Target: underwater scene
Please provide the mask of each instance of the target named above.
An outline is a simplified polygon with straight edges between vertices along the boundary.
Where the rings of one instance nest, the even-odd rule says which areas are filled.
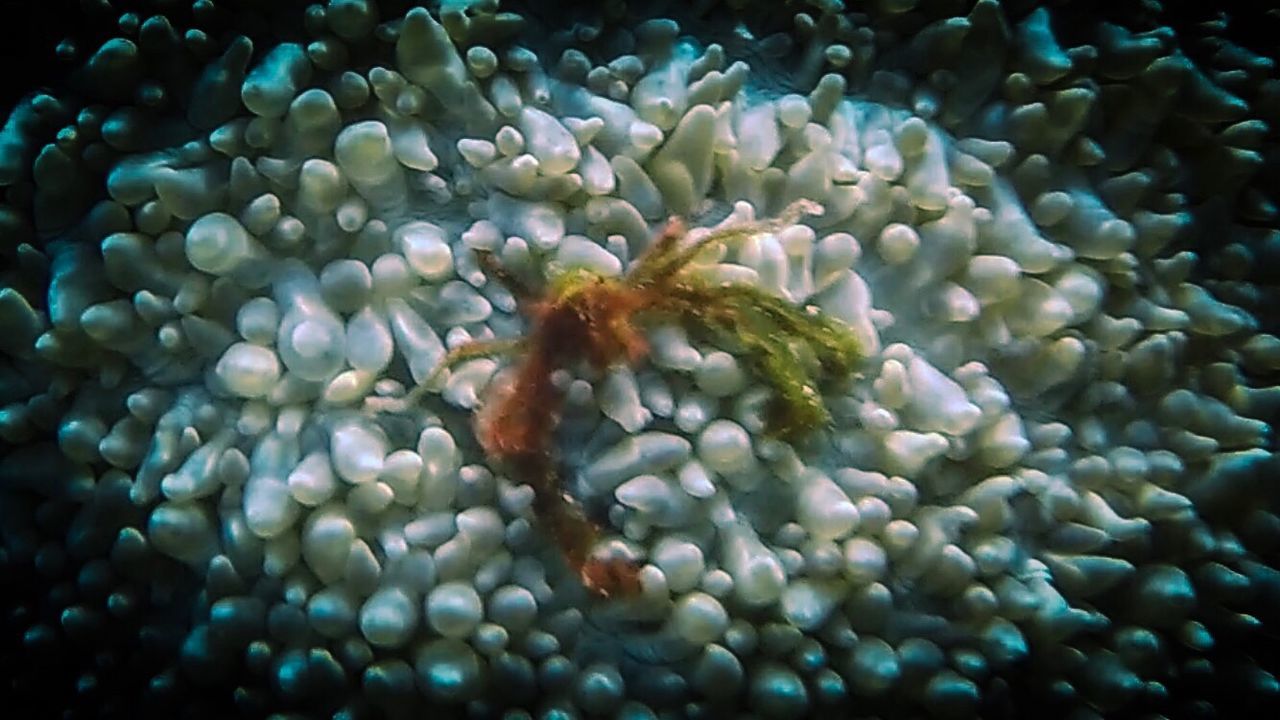
[[[8,66],[0,97],[0,717],[77,719],[751,718],[1266,718],[1280,715],[1280,312],[1280,10],[1255,2],[956,0],[326,0],[53,0],[0,3],[0,47]]]

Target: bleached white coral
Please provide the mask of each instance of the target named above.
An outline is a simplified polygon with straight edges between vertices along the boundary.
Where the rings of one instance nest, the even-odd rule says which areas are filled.
[[[304,14],[305,43],[215,38],[199,27],[214,3],[195,3],[196,27],[129,13],[71,81],[90,104],[39,93],[17,105],[0,133],[4,273],[0,301],[3,563],[36,572],[50,591],[15,611],[33,651],[122,618],[176,647],[178,662],[151,681],[156,695],[191,681],[228,682],[250,713],[293,703],[397,715],[434,702],[485,717],[516,708],[623,715],[753,713],[772,718],[843,712],[860,705],[955,717],[982,711],[1006,671],[1035,670],[1026,697],[1085,702],[1104,712],[1159,706],[1181,684],[1237,669],[1249,697],[1275,698],[1273,668],[1212,645],[1271,625],[1275,575],[1266,558],[1280,532],[1273,488],[1277,350],[1264,266],[1276,257],[1275,206],[1253,181],[1277,120],[1272,60],[1214,37],[1210,72],[1184,54],[1176,34],[1103,22],[1082,39],[1044,7],[1027,13],[984,0],[960,18],[909,2],[883,2],[861,14],[832,1],[787,5],[785,30],[757,3],[731,2],[713,11],[741,23],[720,45],[681,35],[682,25],[616,3],[568,14],[544,34],[541,13],[500,10],[494,1],[445,2],[386,19],[372,0],[333,0]],[[727,283],[749,283],[846,324],[867,356],[858,372],[826,395],[832,424],[791,446],[766,433],[769,395],[740,348],[665,325],[650,332],[648,363],[594,375],[574,366],[557,372],[564,485],[608,530],[605,551],[641,566],[632,597],[593,601],[564,568],[533,490],[489,466],[467,423],[507,372],[499,358],[478,358],[438,371],[449,350],[523,335],[519,297],[475,253],[482,250],[523,285],[572,266],[618,277],[642,254],[667,215],[685,215],[693,228],[772,217],[799,198],[826,211],[701,254],[693,270]],[[175,598],[194,625],[175,629],[150,608]],[[1193,242],[1208,226],[1232,239],[1211,259]],[[768,73],[785,60],[793,86],[779,90]],[[270,691],[234,675],[270,677]]]

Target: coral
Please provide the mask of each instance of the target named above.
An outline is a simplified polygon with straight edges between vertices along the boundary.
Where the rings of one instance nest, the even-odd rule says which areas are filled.
[[[677,717],[1270,716],[1280,698],[1274,638],[1280,517],[1273,424],[1278,412],[1276,129],[1280,114],[1272,8],[1233,0],[1179,10],[1158,2],[731,1],[550,3],[537,0],[104,2],[7,5],[0,32],[29,34],[35,49],[12,75],[28,85],[0,126],[0,564],[7,705],[36,716]]]

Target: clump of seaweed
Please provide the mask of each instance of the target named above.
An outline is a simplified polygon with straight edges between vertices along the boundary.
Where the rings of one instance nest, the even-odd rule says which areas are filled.
[[[638,591],[637,568],[622,560],[592,555],[601,533],[574,498],[562,490],[552,441],[563,398],[552,379],[553,373],[585,362],[598,372],[620,363],[636,365],[648,355],[645,330],[660,324],[678,324],[695,337],[735,350],[774,393],[766,411],[766,433],[793,442],[826,424],[830,418],[819,391],[819,382],[847,378],[861,358],[861,349],[848,326],[811,308],[802,308],[759,287],[743,283],[716,283],[690,265],[706,249],[718,243],[730,244],[796,223],[801,215],[822,213],[818,204],[799,200],[773,220],[736,223],[709,231],[690,243],[684,222],[674,217],[622,277],[608,277],[584,268],[569,268],[548,279],[542,292],[534,292],[500,266],[491,254],[479,254],[486,271],[511,289],[529,323],[529,333],[516,340],[474,341],[450,351],[434,374],[402,399],[407,405],[432,386],[435,375],[461,360],[499,354],[518,356],[514,370],[492,383],[476,421],[477,439],[489,457],[535,490],[534,511],[588,589],[604,597]]]

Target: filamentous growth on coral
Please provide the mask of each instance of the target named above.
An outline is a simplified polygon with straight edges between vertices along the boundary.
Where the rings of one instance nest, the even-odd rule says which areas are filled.
[[[95,1],[80,9],[102,23],[59,44],[63,82],[22,97],[0,128],[0,570],[5,579],[5,689],[35,717],[546,717],[973,717],[1260,714],[1277,704],[1280,524],[1273,418],[1280,416],[1276,135],[1280,98],[1276,61],[1238,37],[1235,8],[1186,22],[1153,1],[1112,4],[1094,19],[1051,3],[933,0],[567,4],[486,0],[284,3]]]
[[[766,434],[796,442],[831,421],[820,397],[815,371],[837,379],[850,377],[861,352],[848,328],[811,309],[804,310],[748,282],[710,282],[690,266],[694,259],[712,246],[730,244],[792,225],[803,214],[821,214],[821,206],[801,200],[785,208],[780,219],[766,222],[733,222],[686,243],[683,223],[673,218],[620,279],[577,266],[557,271],[540,298],[494,262],[488,251],[481,251],[482,266],[511,289],[534,325],[526,338],[471,341],[449,351],[426,380],[401,398],[373,398],[371,409],[408,409],[446,371],[461,360],[514,351],[523,355],[510,380],[496,379],[475,422],[477,439],[489,458],[506,466],[515,478],[533,489],[533,510],[588,589],[604,597],[638,592],[637,563],[627,559],[603,557],[594,553],[602,532],[585,517],[556,470],[553,438],[563,396],[551,377],[577,362],[589,364],[598,373],[641,362],[649,352],[642,331],[652,323],[677,324],[713,341],[740,346],[770,392],[763,428]]]

